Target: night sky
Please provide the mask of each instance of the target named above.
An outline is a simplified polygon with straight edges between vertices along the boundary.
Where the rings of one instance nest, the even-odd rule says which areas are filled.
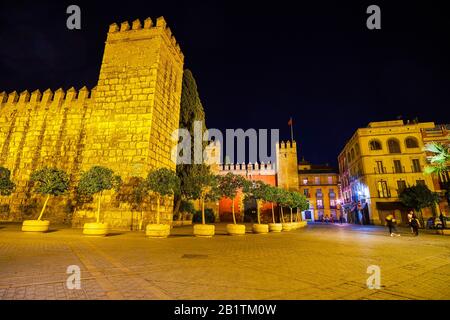
[[[235,128],[280,128],[282,139],[288,139],[290,134],[287,122],[292,115],[294,121],[294,134],[300,148],[300,156],[312,162],[336,164],[336,157],[356,128],[366,126],[370,121],[393,120],[399,117],[450,124],[450,12],[443,7],[443,2],[381,1],[310,1],[316,4],[299,1],[212,2],[134,1],[0,1],[0,91],[51,89],[87,86],[91,88],[96,85],[108,26],[112,23],[164,16],[185,54],[185,67],[191,69],[197,81],[201,98],[206,112],[207,127],[220,129]],[[66,7],[71,4],[80,5],[82,12],[82,31],[73,31],[66,29]],[[382,15],[382,30],[368,30],[366,26],[366,8],[372,4],[380,5]]]

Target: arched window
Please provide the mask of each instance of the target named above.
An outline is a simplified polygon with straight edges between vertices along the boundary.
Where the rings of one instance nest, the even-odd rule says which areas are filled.
[[[370,150],[382,150],[381,142],[377,140],[373,140],[369,142],[369,146]]]
[[[359,156],[360,154],[360,148],[358,142],[355,146],[356,155]]]
[[[416,138],[412,137],[407,137],[409,138],[406,138],[405,142],[406,148],[417,148],[419,147],[418,140]]]
[[[388,142],[388,147],[389,153],[401,153],[400,144],[398,140],[396,139],[389,139]]]
[[[347,156],[348,161],[349,163],[352,162],[351,153],[349,152]]]
[[[351,151],[351,155],[353,161],[355,158],[355,151],[352,147]]]

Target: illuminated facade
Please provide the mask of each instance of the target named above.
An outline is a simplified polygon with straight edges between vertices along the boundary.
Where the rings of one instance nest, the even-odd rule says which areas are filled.
[[[175,164],[171,159],[171,151],[177,142],[171,139],[172,131],[178,130],[184,57],[164,18],[160,17],[154,22],[149,18],[142,22],[138,20],[110,25],[97,86],[90,91],[85,87],[78,91],[73,88],[65,92],[60,88],[54,93],[49,89],[44,92],[0,93],[0,165],[12,170],[12,179],[17,185],[16,191],[9,197],[1,197],[0,220],[20,220],[35,216],[43,202],[42,196],[33,193],[29,181],[30,173],[45,166],[56,167],[64,170],[71,176],[71,191],[69,195],[55,199],[49,204],[47,218],[56,222],[72,222],[74,226],[80,226],[94,219],[94,213],[90,203],[79,207],[73,190],[81,173],[96,165],[106,166],[122,177],[125,185],[134,177],[145,177],[152,168],[164,167],[175,170]],[[129,205],[116,199],[114,192],[105,192],[102,214],[111,227],[129,229],[133,215]],[[146,222],[151,221],[156,211],[155,203],[147,203],[144,210]],[[170,222],[172,218],[172,208],[164,205],[162,216],[164,221]]]
[[[427,128],[422,130],[422,139],[425,144],[433,142],[441,143],[441,144],[449,146],[450,142],[450,124],[446,124],[444,125],[437,125],[433,128]],[[434,174],[432,177],[435,190],[439,193],[444,201],[441,201],[439,205],[441,211],[447,214],[450,212],[449,207],[449,202],[446,193],[446,188],[448,188],[450,183],[450,173],[446,172],[438,176]]]
[[[220,143],[214,142],[206,148],[207,162],[216,174],[224,175],[230,172],[234,174],[244,176],[247,180],[259,181],[288,190],[295,191],[305,195],[310,204],[310,209],[302,212],[302,220],[316,221],[326,216],[335,220],[339,218],[340,207],[339,202],[340,197],[339,190],[339,176],[335,169],[328,166],[313,165],[304,161],[298,163],[297,150],[297,145],[295,141],[279,142],[276,147],[276,167],[273,163],[239,164],[221,164]],[[256,211],[256,204],[243,201],[242,193],[239,192],[235,202],[235,210],[238,221],[243,221],[245,216],[255,219]],[[215,209],[217,219],[221,221],[231,221],[231,200],[224,198],[214,204],[209,205]],[[271,204],[265,203],[261,209],[262,221],[271,222]],[[275,208],[277,213],[279,208]]]
[[[397,220],[404,224],[407,220],[407,209],[403,206],[398,197],[401,190],[407,187],[421,183],[426,185],[432,191],[436,190],[432,177],[423,173],[426,162],[426,155],[423,150],[424,144],[423,133],[436,127],[433,122],[421,123],[404,123],[402,119],[397,121],[372,122],[365,128],[359,128],[347,143],[338,158],[343,204],[351,222],[366,224],[370,223],[383,224],[387,214],[394,214]],[[425,210],[424,216],[431,216],[431,210]]]
[[[331,220],[336,221],[339,219],[341,214],[340,197],[339,176],[335,169],[326,165],[313,165],[305,161],[301,161],[298,166],[299,192],[307,198],[310,204],[310,209],[302,213],[303,220],[314,221],[321,220],[328,217]]]

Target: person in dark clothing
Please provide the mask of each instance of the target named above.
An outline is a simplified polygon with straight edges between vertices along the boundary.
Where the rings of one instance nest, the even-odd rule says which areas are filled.
[[[419,221],[416,217],[412,217],[414,218],[411,221],[411,227],[413,230],[414,235],[417,236],[419,235],[419,228],[420,226]]]
[[[396,224],[395,217],[394,219],[393,215],[389,214],[385,219],[386,223],[388,227],[389,231],[391,237],[396,236],[400,236],[400,235],[395,233],[396,229],[395,222]]]

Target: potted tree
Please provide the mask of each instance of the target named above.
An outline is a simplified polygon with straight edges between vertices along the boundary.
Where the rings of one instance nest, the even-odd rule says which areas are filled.
[[[256,200],[257,218],[257,224],[252,225],[252,232],[259,234],[265,234],[269,232],[269,224],[261,224],[261,219],[260,208],[264,199],[265,199],[267,195],[268,185],[261,181],[245,181],[243,190],[247,197],[252,197]]]
[[[62,170],[54,168],[49,168],[45,167],[32,173],[30,177],[30,182],[34,184],[34,191],[46,196],[43,206],[37,220],[24,220],[22,227],[22,231],[29,232],[44,232],[48,231],[50,222],[47,220],[41,220],[47,206],[49,200],[51,196],[59,196],[65,193],[69,187],[69,176]]]
[[[301,194],[297,192],[291,192],[291,199],[293,207],[291,207],[291,221],[292,219],[292,208],[296,208],[296,218],[294,224],[294,228],[297,229],[303,227],[307,225],[306,221],[299,221],[299,210],[302,211],[306,210],[309,206],[308,205],[307,199]]]
[[[192,171],[185,181],[185,191],[191,199],[200,201],[202,222],[201,224],[194,224],[193,234],[198,237],[212,237],[215,233],[215,226],[206,224],[205,213],[205,202],[210,201],[217,200],[219,196],[218,188],[217,186],[218,180],[216,176],[211,173],[209,167],[202,165],[197,165],[192,167]]]
[[[230,172],[225,175],[220,177],[219,180],[218,190],[219,190],[221,196],[231,199],[232,203],[231,208],[232,210],[233,224],[227,224],[227,231],[229,235],[245,235],[246,231],[244,224],[237,224],[236,220],[235,209],[235,200],[238,190],[242,188],[245,180],[242,176],[236,175]]]
[[[288,207],[291,205],[292,201],[291,192],[287,190],[281,189],[279,191],[278,200],[280,207],[281,220],[282,224],[282,231],[291,231],[293,228],[293,224],[290,222],[286,222],[284,215],[283,208],[284,207]]]
[[[80,194],[89,195],[97,195],[98,199],[96,215],[96,222],[90,223],[85,223],[83,229],[83,234],[93,236],[105,236],[109,230],[109,225],[106,223],[100,221],[100,212],[102,196],[104,191],[114,189],[118,191],[121,184],[121,180],[120,176],[114,174],[112,170],[108,168],[100,166],[94,166],[88,171],[83,173],[78,184],[77,190]]]
[[[274,205],[276,203],[278,203],[280,195],[282,190],[276,187],[270,186],[267,189],[266,196],[264,200],[271,203],[272,217],[272,223],[269,223],[269,231],[272,232],[281,232],[282,230],[282,223],[276,223]]]
[[[432,192],[426,185],[422,184],[417,184],[417,185],[406,188],[401,192],[399,196],[400,200],[406,207],[413,208],[416,212],[420,212],[420,218],[422,226],[424,228],[423,209],[429,207],[434,211],[436,205],[439,201],[439,197],[438,193]]]
[[[157,209],[156,216],[156,223],[146,225],[146,235],[150,237],[159,238],[165,238],[169,236],[170,232],[170,224],[160,224],[160,208],[161,200],[164,200],[172,196],[178,192],[179,188],[179,180],[176,173],[166,168],[161,168],[156,170],[151,171],[148,175],[147,180],[148,189],[153,192],[156,196]]]

